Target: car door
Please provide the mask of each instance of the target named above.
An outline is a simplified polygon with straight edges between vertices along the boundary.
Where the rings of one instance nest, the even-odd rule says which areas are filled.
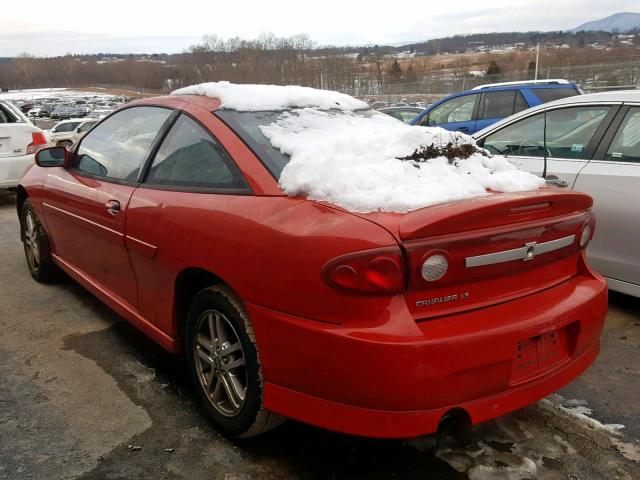
[[[220,121],[211,115],[209,126],[205,127],[183,111],[168,132],[151,163],[143,181],[131,199],[126,238],[127,247],[139,284],[139,312],[150,322],[169,335],[177,335],[172,317],[176,272],[181,265],[191,266],[196,251],[202,262],[213,257],[215,262],[224,262],[245,240],[237,238],[239,212],[254,209],[258,205],[250,187],[231,156],[209,130],[224,129]],[[242,155],[250,156],[248,149],[241,143]]]
[[[505,125],[482,138],[479,144],[494,154],[506,155],[518,168],[543,176],[546,158],[546,178],[563,187],[572,187],[580,171],[584,168],[611,121],[617,110],[618,105],[586,105],[556,108],[540,111]]]
[[[477,108],[476,107],[480,94],[466,94],[443,102],[435,106],[417,122],[418,125],[425,126],[437,126],[452,131],[459,131],[465,133],[470,134],[476,131],[476,123],[475,116]]]
[[[595,270],[609,278],[612,289],[634,294],[633,289],[627,289],[625,284],[640,285],[640,221],[638,221],[638,206],[640,199],[640,104],[623,108],[615,119],[593,158],[579,174],[574,189],[585,192],[593,197],[597,224],[596,232],[588,250],[590,261]]]
[[[45,180],[44,214],[48,231],[53,241],[56,255],[67,265],[112,294],[116,295],[135,307],[137,303],[137,284],[125,245],[125,231],[127,219],[127,208],[142,168],[161,132],[175,112],[167,108],[140,106],[121,110],[105,120],[82,139],[72,155],[72,165],[69,169],[59,168],[52,169]]]
[[[502,119],[524,110],[529,106],[519,91],[515,90],[503,90],[491,92],[485,92],[482,96],[475,126],[474,133],[495,123]]]

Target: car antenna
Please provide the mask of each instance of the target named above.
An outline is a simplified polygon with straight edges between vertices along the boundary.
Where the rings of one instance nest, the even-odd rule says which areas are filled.
[[[542,175],[542,178],[546,179],[547,171],[547,153],[546,140],[547,118],[547,113],[545,110],[543,118],[544,119],[543,126],[543,143],[544,163]]]

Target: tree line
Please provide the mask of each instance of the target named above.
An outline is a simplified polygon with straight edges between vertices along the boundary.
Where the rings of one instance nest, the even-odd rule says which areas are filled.
[[[425,52],[446,49],[453,49],[483,41],[487,44],[521,40],[532,42],[544,38],[569,39],[578,44],[609,35],[602,32],[579,32],[575,34],[556,32],[545,34],[529,32],[459,36],[400,47],[369,46],[365,47],[319,47],[305,34],[285,37],[265,33],[254,39],[231,38],[226,40],[214,35],[206,35],[202,41],[181,54],[129,55],[70,55],[48,58],[39,58],[26,54],[10,59],[0,59],[0,88],[24,88],[102,86],[123,87],[154,92],[168,91],[181,86],[208,81],[226,80],[241,83],[296,84],[360,94],[379,93],[389,85],[416,84],[426,78],[449,72],[455,75],[463,75],[474,69],[496,76],[495,65],[504,72],[531,69],[532,53],[526,49],[505,54],[481,54],[445,55]],[[618,47],[605,51],[576,47],[570,49],[541,51],[541,63],[545,66],[606,61],[618,55],[627,59],[638,52],[637,48]],[[413,53],[409,55],[397,54],[408,51]]]

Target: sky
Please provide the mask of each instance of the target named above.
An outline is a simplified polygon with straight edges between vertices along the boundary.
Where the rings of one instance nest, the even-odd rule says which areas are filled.
[[[261,33],[271,32],[279,36],[289,36],[306,32],[317,45],[397,44],[460,34],[503,31],[563,30],[622,11],[640,11],[640,0],[482,0],[430,1],[398,0],[321,0],[317,1],[263,0],[218,1],[214,0],[181,0],[177,2],[122,0],[71,2],[0,0],[0,57],[15,56],[25,52],[36,56],[53,56],[68,53],[174,53],[183,51],[207,34],[213,34],[223,37],[255,38]]]

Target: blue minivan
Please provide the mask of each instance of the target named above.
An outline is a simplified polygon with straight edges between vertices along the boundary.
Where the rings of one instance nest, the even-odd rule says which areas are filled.
[[[450,95],[431,105],[410,122],[413,125],[436,126],[453,131],[460,131],[467,134],[472,134],[513,114],[540,104],[583,93],[579,86],[564,80],[541,80],[518,82],[509,82],[481,85],[471,90]]]

